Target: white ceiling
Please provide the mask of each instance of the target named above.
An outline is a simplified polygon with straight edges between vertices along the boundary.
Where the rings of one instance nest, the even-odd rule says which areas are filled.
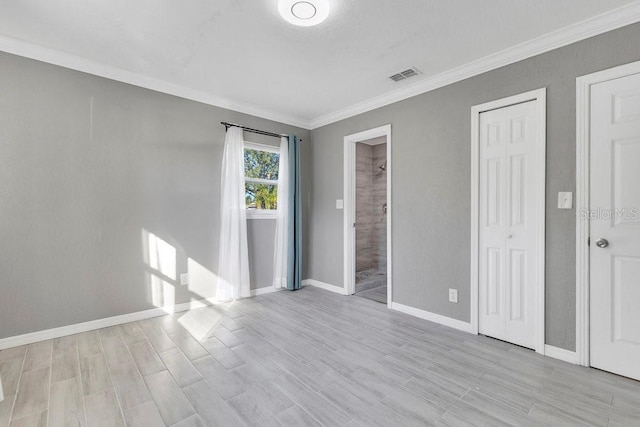
[[[94,61],[201,93],[293,117],[308,122],[462,65],[592,17],[634,2],[629,0],[329,0],[332,9],[329,18],[319,26],[309,28],[292,26],[279,17],[276,0],[0,0],[0,36],[19,40]],[[413,66],[422,71],[420,76],[398,83],[389,80],[388,76]]]

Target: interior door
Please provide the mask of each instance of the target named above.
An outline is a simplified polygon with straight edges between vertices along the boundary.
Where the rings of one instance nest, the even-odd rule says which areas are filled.
[[[594,85],[591,90],[590,225],[591,244],[590,249],[590,358],[592,366],[640,380],[640,73]]]
[[[535,225],[537,220],[536,209],[535,173],[538,169],[536,163],[537,126],[540,122],[537,117],[536,100],[485,112],[480,114],[479,257],[479,333],[530,348],[535,348],[535,314],[536,294],[535,287],[538,279],[535,267],[537,261]]]

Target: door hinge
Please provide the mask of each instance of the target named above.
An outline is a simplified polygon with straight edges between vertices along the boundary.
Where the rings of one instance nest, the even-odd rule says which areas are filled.
[[[590,246],[590,236],[587,240],[587,245]]]

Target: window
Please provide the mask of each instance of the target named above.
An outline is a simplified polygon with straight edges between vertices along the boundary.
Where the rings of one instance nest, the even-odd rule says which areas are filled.
[[[244,147],[245,191],[245,195],[247,214],[248,218],[257,218],[261,217],[266,218],[275,216],[277,207],[278,187],[279,147],[275,147],[245,142]]]

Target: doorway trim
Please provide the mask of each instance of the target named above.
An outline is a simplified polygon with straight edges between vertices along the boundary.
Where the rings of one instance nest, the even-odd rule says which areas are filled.
[[[588,241],[590,234],[590,220],[582,218],[583,212],[588,212],[590,205],[590,129],[591,125],[590,108],[591,87],[596,84],[640,73],[640,61],[638,61],[576,78],[576,360],[579,365],[590,366],[590,252]]]
[[[540,202],[537,207],[538,220],[535,225],[538,238],[536,244],[538,263],[534,267],[537,273],[538,281],[535,285],[536,290],[535,307],[535,352],[545,355],[545,227],[546,213],[545,209],[546,185],[546,88],[539,89],[478,105],[472,107],[471,112],[471,246],[471,329],[474,334],[479,334],[479,212],[480,202],[479,197],[480,127],[480,114],[489,111],[535,100],[538,119],[538,145],[536,149],[536,174],[535,179],[536,197]]]
[[[356,257],[355,226],[355,210],[356,182],[355,178],[356,168],[356,143],[380,137],[386,137],[387,172],[386,189],[387,215],[386,219],[387,247],[387,307],[391,309],[392,299],[392,270],[392,202],[392,167],[391,148],[392,144],[391,131],[391,124],[386,125],[345,136],[344,141],[344,217],[343,223],[344,249],[344,290],[347,295],[353,295],[355,291]]]

